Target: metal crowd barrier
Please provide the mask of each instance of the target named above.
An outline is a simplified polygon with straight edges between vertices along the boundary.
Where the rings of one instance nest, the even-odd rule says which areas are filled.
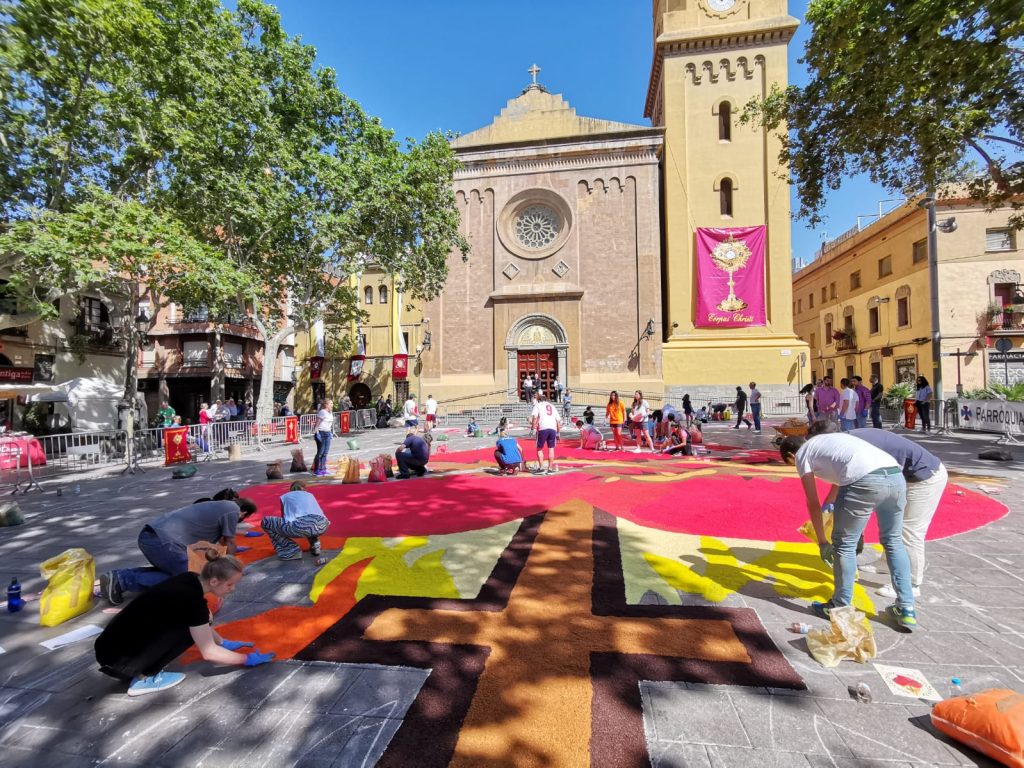
[[[113,466],[127,467],[129,458],[127,451],[128,436],[125,430],[104,430],[35,437],[45,456],[45,463],[33,462],[30,466],[21,451],[5,448],[0,453],[0,493],[12,487],[16,490],[33,482]],[[187,439],[194,462],[224,457],[230,444],[239,445],[243,452],[261,451],[269,447],[285,444],[286,417],[275,417],[263,422],[253,420],[218,422],[188,425]],[[164,457],[164,428],[144,428],[133,430],[132,445],[135,461],[144,466],[162,464]],[[350,412],[350,431],[355,432],[376,427],[376,414],[374,408]],[[316,414],[306,414],[298,417],[300,439],[311,437],[315,430]],[[335,434],[339,433],[340,413],[335,413]]]

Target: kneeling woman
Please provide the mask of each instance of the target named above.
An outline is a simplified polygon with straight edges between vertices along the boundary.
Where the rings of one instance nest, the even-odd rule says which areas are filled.
[[[138,696],[170,688],[184,680],[184,672],[164,672],[164,667],[195,643],[204,659],[218,664],[254,666],[270,661],[274,654],[264,654],[255,649],[245,653],[235,653],[237,649],[252,647],[252,643],[224,640],[212,629],[210,612],[204,595],[208,592],[221,599],[233,592],[243,573],[243,565],[236,557],[208,549],[207,560],[200,574],[186,573],[173,576],[135,598],[107,626],[95,643],[96,657],[104,673],[129,682],[128,696]]]

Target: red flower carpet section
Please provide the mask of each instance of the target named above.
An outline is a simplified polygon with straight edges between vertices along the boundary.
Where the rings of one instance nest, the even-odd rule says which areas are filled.
[[[735,451],[724,460],[558,448],[561,471],[549,476],[491,474],[493,448],[438,455],[431,463],[437,474],[420,479],[372,484],[313,483],[309,487],[331,520],[324,546],[352,545],[349,564],[314,597],[314,606],[278,608],[222,628],[284,658],[421,667],[432,670],[378,765],[389,766],[648,766],[638,681],[667,680],[798,689],[804,684],[771,640],[753,610],[712,605],[636,605],[627,602],[620,520],[658,531],[775,543],[805,541],[797,530],[806,519],[806,506],[796,472],[772,459],[768,451]],[[440,559],[431,559],[429,542],[517,523],[497,549],[488,577],[463,600],[397,591],[358,598],[360,579],[368,573],[381,580],[381,569],[429,561],[430,575],[447,574]],[[944,538],[988,524],[1008,511],[986,496],[951,486],[941,502],[928,538]],[[410,561],[363,558],[369,541],[406,541],[424,549]],[[277,514],[287,482],[257,485],[244,491],[266,514]],[[274,556],[267,541],[246,553],[248,561]],[[411,569],[393,583],[410,585]]]

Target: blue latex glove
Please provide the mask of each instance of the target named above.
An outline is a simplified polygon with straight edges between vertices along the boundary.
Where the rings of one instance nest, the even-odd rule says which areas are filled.
[[[232,651],[236,651],[242,648],[253,647],[254,643],[245,641],[235,641],[223,639],[222,640],[221,646],[226,649]]]
[[[834,514],[834,503],[827,503],[823,504],[821,509],[822,513],[827,513]]]
[[[832,567],[834,563],[834,552],[833,547],[829,542],[824,544],[819,544],[819,552],[822,559],[828,567]]]
[[[251,550],[251,547],[245,546],[236,546],[236,552],[240,553],[245,552]]]
[[[244,666],[248,667],[252,667],[266,663],[271,661],[275,656],[274,652],[268,653],[261,653],[257,650],[254,650],[247,654]]]
[[[254,531],[249,531],[245,533],[246,538],[247,537],[258,537],[263,535],[263,531],[256,531],[252,530]]]

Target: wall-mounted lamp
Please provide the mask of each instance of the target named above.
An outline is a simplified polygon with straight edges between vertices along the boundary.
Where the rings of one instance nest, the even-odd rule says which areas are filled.
[[[431,350],[431,333],[429,330],[425,332],[422,342],[422,346],[423,350]]]
[[[958,227],[957,222],[955,217],[950,217],[940,222],[936,222],[936,226],[939,231],[945,233],[952,233],[956,231]]]
[[[892,299],[889,297],[875,297],[876,303],[879,304],[889,303]]]
[[[654,324],[654,320],[650,319],[647,324],[641,336],[641,340],[645,339],[649,339],[653,336],[655,331]]]

